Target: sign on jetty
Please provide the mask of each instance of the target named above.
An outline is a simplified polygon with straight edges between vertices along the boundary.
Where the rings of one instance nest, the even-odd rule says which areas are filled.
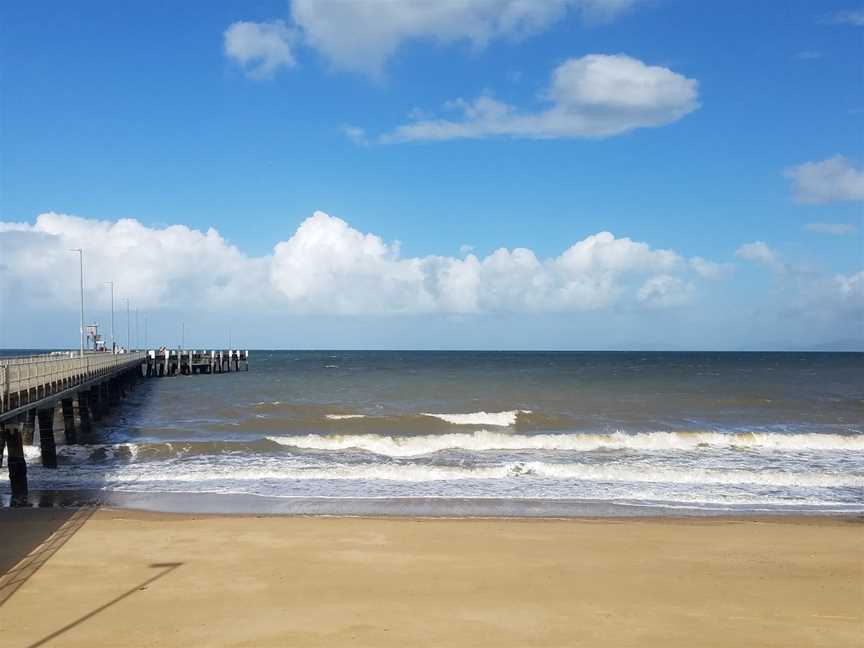
[[[13,498],[28,493],[27,472],[23,446],[32,443],[38,434],[42,464],[45,468],[57,468],[56,430],[62,426],[64,443],[73,444],[85,441],[91,432],[93,423],[98,420],[111,408],[116,406],[144,378],[182,375],[226,373],[248,369],[248,351],[235,350],[203,351],[164,348],[157,350],[124,352],[58,353],[29,356],[0,358],[0,467],[5,447],[8,458],[8,470]],[[63,422],[55,427],[55,419]]]

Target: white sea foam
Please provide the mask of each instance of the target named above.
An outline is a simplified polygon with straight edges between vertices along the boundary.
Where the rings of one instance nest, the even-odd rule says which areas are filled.
[[[523,435],[484,430],[471,433],[457,433],[419,436],[349,435],[272,436],[267,438],[280,444],[299,448],[329,450],[362,449],[382,455],[398,457],[422,455],[448,449],[462,449],[474,451],[497,450],[564,450],[587,451],[602,449],[666,450],[693,450],[701,447],[726,448],[733,447],[787,451],[808,450],[829,450],[864,451],[864,435],[752,433],[682,432],[655,432],[631,434],[619,432],[607,434],[588,433]]]
[[[510,462],[494,466],[478,467],[443,466],[408,464],[337,464],[332,467],[285,465],[270,462],[251,466],[239,466],[232,463],[213,464],[195,463],[178,464],[169,469],[143,464],[118,467],[100,474],[106,483],[301,480],[344,480],[408,482],[479,480],[520,480],[527,479],[570,480],[584,482],[613,482],[709,485],[750,485],[803,488],[849,488],[864,489],[864,476],[839,473],[803,473],[799,472],[722,470],[682,468],[665,468],[612,464],[601,465],[572,463]],[[91,479],[90,471],[80,471],[71,466],[68,471],[40,471],[40,480],[50,482],[56,479],[63,482]]]
[[[340,420],[357,419],[366,418],[366,415],[358,414],[326,414],[325,417],[331,420]]]
[[[138,459],[140,445],[132,443],[122,443],[120,444],[83,444],[57,445],[57,452],[62,462],[78,464],[90,462],[95,455],[104,454],[105,459],[119,459],[133,462]],[[37,445],[24,445],[25,460],[29,463],[38,463],[41,459],[41,448]],[[170,442],[166,442],[170,447]]]
[[[531,410],[510,410],[499,412],[485,412],[485,411],[470,413],[423,413],[422,415],[436,418],[455,425],[485,425],[501,427],[506,427],[514,425],[520,413],[531,413]]]

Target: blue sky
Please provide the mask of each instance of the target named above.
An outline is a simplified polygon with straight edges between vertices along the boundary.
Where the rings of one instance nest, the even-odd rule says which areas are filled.
[[[371,0],[353,3],[294,1],[181,5],[177,3],[20,3],[4,6],[2,135],[1,278],[0,346],[74,345],[76,337],[75,281],[57,281],[76,265],[57,251],[86,247],[88,318],[106,322],[103,282],[113,278],[152,322],[153,337],[174,338],[178,319],[187,319],[201,344],[216,344],[231,325],[250,347],[753,348],[797,347],[861,339],[864,284],[862,253],[862,57],[864,8],[848,2],[697,3],[671,0],[538,0],[528,15],[507,23],[508,0],[484,0],[434,16],[413,0],[388,13]],[[460,261],[473,253],[481,266],[498,248],[531,250],[542,266],[579,242],[603,231],[679,257],[669,264],[620,243],[608,244],[627,264],[535,268],[487,263],[480,276]],[[240,256],[233,265],[195,252],[190,238],[188,264],[154,272],[161,254],[109,255],[98,249],[125,235],[173,256],[170,224],[219,234]],[[616,118],[622,88],[585,108],[586,83],[600,75],[644,75],[627,83],[663,82],[663,89]],[[553,131],[542,111],[571,103],[589,125],[577,132]],[[22,267],[33,256],[45,258],[46,278],[25,278],[51,290],[26,290]],[[466,109],[482,96],[517,117],[472,117]],[[87,228],[134,218],[143,231],[87,233]],[[186,283],[210,295],[189,315]],[[393,142],[400,126],[420,124],[421,138]],[[441,273],[477,280],[466,297],[465,282],[441,287]],[[597,135],[595,122],[609,117],[623,132]],[[36,217],[49,212],[81,218],[40,225]],[[305,221],[304,237],[280,256],[273,247],[296,236]],[[694,256],[712,263],[711,278],[693,270]],[[261,290],[236,278],[260,272]],[[363,248],[366,234],[381,238],[382,248]],[[348,14],[361,4],[372,7],[364,20]],[[463,135],[440,140],[441,123]],[[429,297],[406,298],[434,280]],[[225,300],[237,304],[232,315],[219,306]],[[319,209],[332,219],[306,220]],[[355,262],[331,264],[334,254]]]

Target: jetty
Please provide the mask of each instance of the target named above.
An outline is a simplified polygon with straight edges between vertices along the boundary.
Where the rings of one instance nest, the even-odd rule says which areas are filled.
[[[89,437],[95,424],[111,409],[119,405],[135,386],[148,378],[230,373],[249,370],[249,353],[245,350],[212,350],[206,351],[162,348],[154,350],[138,350],[118,353],[106,352],[63,352],[17,357],[0,357],[0,467],[5,447],[12,498],[27,496],[28,486],[24,445],[31,445],[38,436],[43,468],[57,468],[57,435],[62,428],[62,440],[67,444],[80,443]]]

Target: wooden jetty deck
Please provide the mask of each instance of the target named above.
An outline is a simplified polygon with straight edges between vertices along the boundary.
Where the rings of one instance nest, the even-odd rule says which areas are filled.
[[[249,369],[249,352],[242,350],[206,350],[164,349],[117,353],[96,352],[81,354],[70,352],[0,358],[0,467],[5,447],[8,458],[8,470],[13,498],[27,495],[27,471],[23,446],[33,442],[37,428],[43,467],[57,468],[55,417],[62,415],[63,438],[67,444],[77,443],[90,435],[93,422],[98,421],[108,409],[117,405],[144,378],[184,375],[226,373]]]

